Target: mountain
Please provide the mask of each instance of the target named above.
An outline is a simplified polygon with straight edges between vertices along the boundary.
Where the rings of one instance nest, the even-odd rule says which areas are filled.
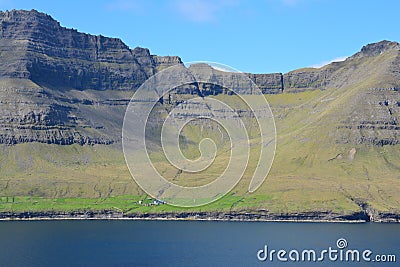
[[[151,55],[148,49],[139,47],[131,49],[119,39],[91,35],[65,28],[48,15],[35,11],[12,10],[0,13],[0,145],[2,152],[0,156],[0,196],[41,197],[46,199],[75,198],[107,198],[130,195],[139,196],[144,194],[131,179],[121,149],[121,129],[126,107],[134,92],[150,77],[165,68],[182,63],[180,57]],[[247,74],[264,93],[272,108],[277,128],[277,151],[270,174],[260,189],[251,195],[247,191],[251,175],[247,173],[222,205],[208,208],[239,212],[248,211],[296,214],[303,212],[332,212],[344,215],[364,213],[371,218],[396,217],[400,212],[400,160],[400,46],[398,42],[383,41],[364,46],[359,52],[341,62],[334,62],[321,68],[304,68],[287,73],[259,74]],[[168,110],[192,95],[211,96],[226,101],[233,99],[223,88],[209,84],[195,83],[179,89],[172,98],[159,104],[160,118]],[[24,202],[2,206],[0,197],[0,209],[26,209]],[[199,138],[195,126],[187,136],[187,145]],[[216,70],[211,70],[215,81],[221,78]],[[172,178],[179,180],[180,174],[170,170]]]
[[[148,49],[138,47],[132,50],[119,39],[80,33],[75,30],[62,27],[48,15],[34,11],[14,11],[0,13],[1,28],[0,51],[2,62],[0,68],[3,90],[2,96],[8,102],[13,102],[8,107],[2,106],[2,122],[0,143],[10,144],[35,141],[47,143],[66,144],[78,143],[83,144],[108,144],[115,141],[113,137],[101,130],[104,126],[98,120],[91,121],[91,116],[95,116],[92,106],[105,108],[109,107],[112,115],[115,105],[126,104],[130,97],[122,92],[135,90],[148,78],[162,68],[181,63],[180,57],[162,57],[151,55]],[[18,92],[18,99],[7,99]],[[92,95],[101,91],[102,95],[98,96]],[[81,109],[79,105],[86,106]]]

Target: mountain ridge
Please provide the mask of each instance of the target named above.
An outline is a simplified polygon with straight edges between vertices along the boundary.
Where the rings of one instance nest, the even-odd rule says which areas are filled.
[[[76,30],[63,27],[49,15],[34,10],[30,11],[13,10],[0,13],[0,55],[3,59],[3,64],[0,64],[0,76],[9,93],[20,91],[20,98],[28,97],[32,100],[19,103],[18,99],[8,101],[6,95],[4,101],[18,109],[3,108],[3,125],[0,135],[0,143],[11,144],[34,141],[59,144],[111,144],[119,141],[121,134],[111,129],[122,124],[122,115],[117,115],[113,106],[122,106],[128,103],[131,95],[144,81],[162,69],[175,64],[183,64],[178,56],[162,56],[151,55],[148,49],[138,47],[131,49],[119,39],[81,33]],[[367,58],[372,58],[395,51],[398,55],[399,43],[384,40],[378,43],[365,46],[359,52],[342,62],[335,62],[318,69],[299,69],[287,73],[257,74],[246,73],[258,86],[264,94],[279,94],[283,92],[299,92],[311,90],[321,90],[344,87],[355,80],[354,70]],[[110,122],[111,127],[107,127],[89,118],[96,117],[94,105],[102,105],[111,113],[115,113],[113,117],[118,123]],[[400,55],[394,63],[388,68],[393,72],[389,75],[394,77],[394,82],[384,87],[398,88]],[[84,95],[78,91],[89,92]],[[117,94],[110,91],[122,91]],[[95,92],[103,91],[102,95]],[[35,103],[42,103],[40,107]],[[81,106],[77,109],[74,105]]]
[[[20,78],[27,78],[39,83],[44,82],[48,83],[60,81],[52,85],[70,87],[81,90],[94,88],[98,90],[113,89],[134,90],[158,69],[182,63],[181,59],[176,56],[168,56],[162,57],[150,54],[149,49],[138,47],[131,49],[120,39],[81,33],[76,30],[63,27],[49,15],[36,11],[13,10],[0,13],[2,48],[7,52],[4,42],[9,39],[17,41],[14,45],[24,42],[25,47],[18,47],[28,53],[28,58],[23,57],[19,59],[19,63],[24,62],[25,66],[18,65],[18,62],[12,62],[0,71],[1,77]],[[309,68],[308,71],[302,72],[303,69],[295,70],[285,73],[257,74],[247,73],[265,93],[279,93],[287,89],[306,88],[314,83],[313,75],[309,76],[310,72],[318,73],[330,66],[340,66],[340,62],[334,62],[320,68]],[[92,77],[87,73],[85,78],[85,68],[73,70],[69,70],[68,66],[61,69],[55,69],[51,75],[43,75],[43,72],[52,72],[52,65],[37,54],[42,54],[48,57],[63,58],[73,58],[87,61],[112,63],[131,64],[130,82],[120,81],[117,77],[122,76],[122,80],[126,79],[128,74],[123,72],[113,79],[113,85],[99,76],[113,76],[112,72],[102,73],[103,69],[95,69],[99,77]],[[399,49],[399,43],[384,40],[377,43],[366,45],[358,52],[346,60],[350,60],[367,56],[374,56],[392,49]],[[71,71],[69,79],[60,76],[57,72],[64,72]],[[298,78],[299,83],[293,82],[297,76],[303,76]],[[92,80],[89,82],[82,82],[88,79]],[[79,50],[79,43],[83,49]],[[30,61],[29,56],[35,59]],[[16,61],[19,58],[12,58]],[[104,82],[95,81],[96,79]]]
[[[0,70],[1,77],[20,78],[27,78],[39,84],[44,83],[56,86],[71,87],[79,90],[94,88],[98,90],[115,89],[129,90],[137,88],[149,77],[155,73],[156,69],[175,64],[181,63],[180,57],[160,57],[150,54],[148,49],[138,47],[131,49],[118,38],[108,38],[101,35],[97,36],[81,33],[76,30],[63,27],[48,15],[35,11],[21,11],[15,10],[0,13],[1,29],[2,53],[12,54],[12,62]],[[113,76],[113,84],[106,80],[105,76]],[[60,61],[58,59],[75,59],[77,62]],[[127,64],[124,69],[118,69],[119,65]],[[108,65],[102,67],[99,63]]]

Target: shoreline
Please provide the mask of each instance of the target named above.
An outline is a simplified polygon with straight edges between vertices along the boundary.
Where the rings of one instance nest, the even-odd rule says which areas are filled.
[[[127,214],[110,210],[104,210],[102,211],[86,211],[64,212],[0,212],[0,221],[42,221],[75,220],[100,220],[153,221],[216,221],[249,222],[288,222],[311,223],[366,223],[370,222],[375,223],[400,223],[400,215],[396,214],[382,214],[374,219],[367,214],[361,212],[348,215],[344,215],[327,212],[314,212],[286,214],[258,213],[206,212],[191,212],[169,213],[133,213]]]
[[[65,217],[64,217],[34,217],[30,218],[1,218],[0,222],[5,221],[62,221],[66,220],[75,221],[85,220],[90,221],[148,221],[197,221],[231,222],[279,222],[286,223],[290,222],[295,223],[347,223],[351,224],[368,223],[368,221],[361,220],[357,221],[335,220],[281,220],[277,219],[255,220],[250,220],[228,219],[216,219],[212,218],[208,219],[194,219],[172,218],[163,218],[165,217],[151,218],[130,217],[128,218],[124,217],[118,218],[102,218],[98,217],[92,218]]]

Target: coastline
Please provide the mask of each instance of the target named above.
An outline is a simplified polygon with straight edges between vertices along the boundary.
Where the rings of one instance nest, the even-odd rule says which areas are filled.
[[[381,214],[377,217],[373,218],[362,212],[355,213],[348,215],[344,215],[327,212],[309,212],[290,214],[254,213],[206,212],[152,213],[131,213],[127,214],[110,210],[103,210],[101,211],[84,211],[62,212],[53,211],[49,212],[0,212],[0,221],[38,221],[61,220],[129,220],[182,221],[212,221],[253,222],[286,222],[341,223],[365,223],[369,222],[378,223],[400,223],[400,214]]]

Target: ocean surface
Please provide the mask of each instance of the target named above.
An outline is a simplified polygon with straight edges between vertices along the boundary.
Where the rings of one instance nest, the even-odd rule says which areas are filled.
[[[147,221],[66,220],[62,221],[0,221],[0,266],[400,266],[400,224],[380,224],[366,223],[362,224],[330,223],[223,222],[219,221]],[[356,261],[351,258],[354,250],[358,250],[361,260]],[[376,255],[380,259],[393,262],[378,263]],[[286,252],[280,252],[281,259],[276,258],[279,250]],[[315,262],[312,254],[311,250],[316,252]],[[277,250],[272,255],[272,262],[270,256],[271,250]],[[331,249],[331,259],[328,257],[329,249]],[[266,245],[268,257],[265,258]],[[361,257],[365,252],[366,260]],[[396,258],[394,263],[393,254]]]

